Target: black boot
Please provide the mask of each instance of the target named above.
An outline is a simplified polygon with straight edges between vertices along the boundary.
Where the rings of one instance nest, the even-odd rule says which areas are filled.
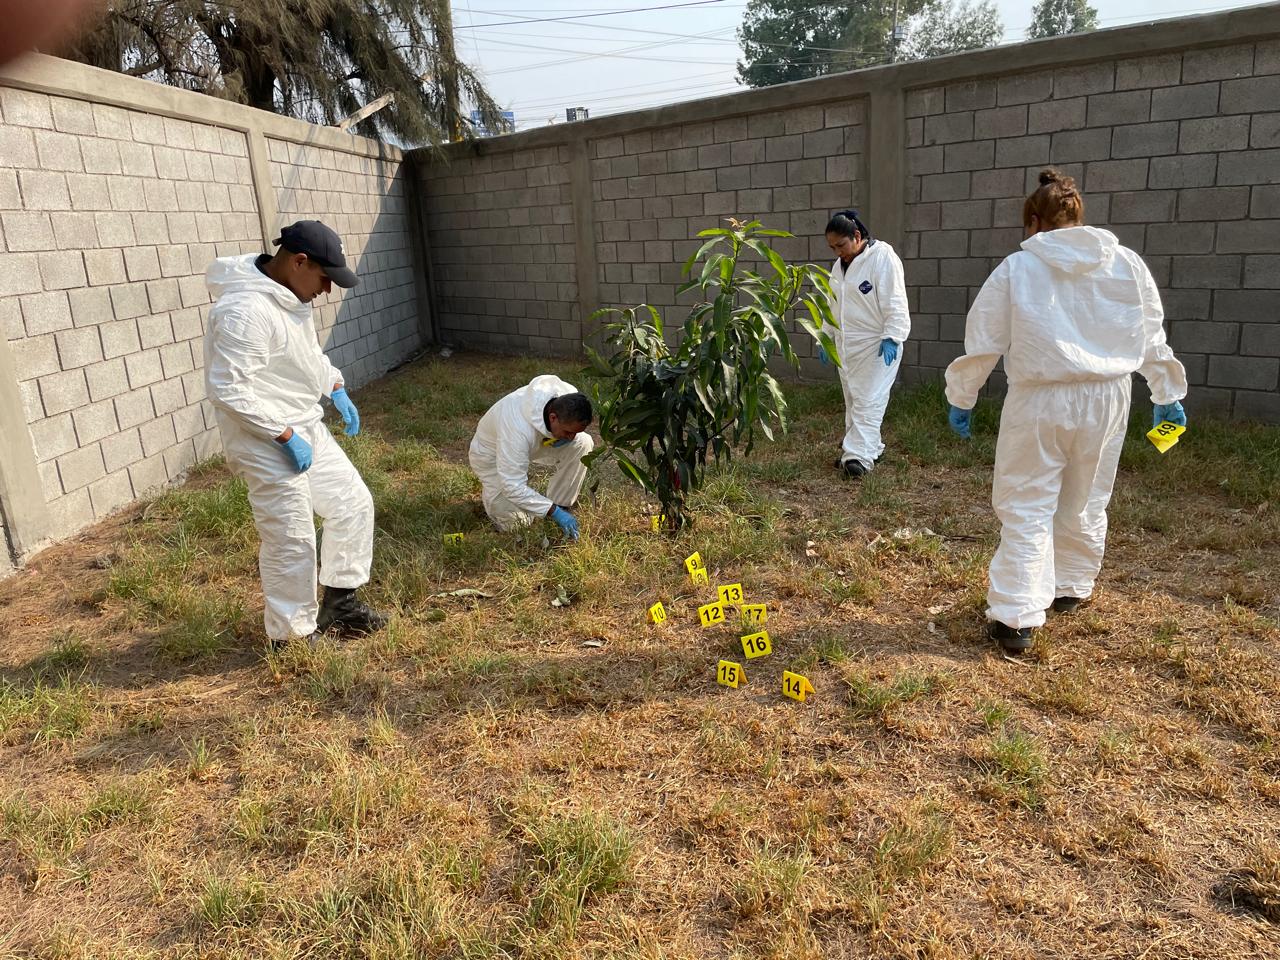
[[[1005,652],[1015,654],[1023,653],[1033,645],[1032,628],[1012,628],[999,621],[991,621],[988,625],[987,631],[990,638],[996,641]]]
[[[867,473],[867,469],[861,462],[856,459],[850,458],[842,462],[840,466],[844,473],[851,479],[859,479]]]
[[[1084,603],[1086,598],[1082,598],[1066,596],[1054,598],[1051,608],[1054,612],[1061,613],[1073,613]]]
[[[317,619],[317,632],[333,631],[341,635],[363,635],[377,631],[386,625],[387,617],[373,610],[357,598],[355,588],[341,588],[326,586]]]

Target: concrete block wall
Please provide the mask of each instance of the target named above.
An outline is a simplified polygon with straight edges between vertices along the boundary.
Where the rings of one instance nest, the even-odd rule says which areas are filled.
[[[181,476],[195,461],[219,452],[220,442],[203,384],[203,339],[210,302],[204,271],[215,257],[267,251],[281,224],[303,217],[320,218],[346,233],[348,253],[364,280],[354,292],[318,308],[322,340],[354,387],[374,378],[421,348],[425,302],[420,307],[401,154],[395,148],[241,106],[47,57],[34,56],[0,69],[0,326],[0,517],[4,538],[0,570]]]
[[[421,211],[431,242],[437,332],[443,340],[476,348],[560,356],[576,355],[581,350],[583,318],[579,312],[568,150],[559,144],[531,149],[472,157],[448,166],[425,166],[423,192],[430,200]]]
[[[936,376],[962,349],[965,314],[987,274],[1022,241],[1021,204],[1045,165],[1053,164],[1075,177],[1085,196],[1087,222],[1106,227],[1144,256],[1161,289],[1170,341],[1188,370],[1195,409],[1280,422],[1280,146],[1280,41],[1271,40],[1180,52],[1164,53],[910,90],[906,98],[908,233],[904,251],[919,354],[918,376]]]
[[[988,273],[1021,242],[1021,203],[1043,165],[1057,164],[1080,179],[1090,222],[1111,228],[1149,261],[1164,295],[1171,341],[1185,360],[1194,388],[1187,405],[1195,411],[1280,422],[1280,66],[1280,3],[859,71],[510,135],[415,157],[423,169],[423,205],[432,273],[448,338],[484,349],[576,353],[572,327],[554,342],[521,334],[538,322],[505,295],[484,302],[484,282],[538,237],[509,230],[543,208],[528,192],[507,192],[501,202],[460,192],[504,189],[495,172],[517,169],[532,156],[556,156],[561,173],[558,215],[570,216],[556,256],[574,255],[579,284],[539,290],[533,310],[586,317],[600,305],[671,304],[694,233],[729,215],[757,215],[804,238],[779,244],[785,256],[827,265],[831,258],[819,231],[832,211],[854,204],[876,235],[894,244],[905,258],[914,332],[903,353],[903,380],[935,379],[961,348],[965,312]],[[806,358],[802,375],[832,376],[832,370]]]
[[[247,252],[257,247],[258,222],[244,134],[203,124],[22,90],[0,88],[0,130],[10,167],[0,174],[0,231],[4,245],[0,271],[0,301],[54,536],[66,535],[178,477],[199,458],[216,452],[218,443],[202,380],[202,340],[208,300],[203,267],[216,256]]]
[[[795,261],[832,259],[822,231],[832,211],[860,203],[867,193],[862,170],[866,139],[865,103],[843,101],[643,131],[593,140],[589,146],[598,296],[602,304],[627,306],[646,302],[664,309],[676,306],[675,288],[683,281],[682,265],[703,242],[695,238],[700,230],[726,226],[726,218],[761,221],[765,226],[796,234],[770,242],[786,260]],[[679,310],[663,310],[672,328],[684,320]],[[807,337],[794,343],[803,356],[812,355]]]
[[[321,219],[341,235],[347,257],[358,266],[360,282],[353,290],[334,289],[315,309],[316,330],[330,357],[354,386],[376,378],[423,346],[419,323],[408,207],[402,163],[391,159],[371,157],[282,140],[267,138],[271,181],[277,197],[277,219],[280,226],[301,219]]]

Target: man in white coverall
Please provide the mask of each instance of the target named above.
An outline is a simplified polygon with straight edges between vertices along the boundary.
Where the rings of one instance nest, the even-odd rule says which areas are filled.
[[[499,530],[511,530],[543,517],[552,518],[566,535],[576,540],[580,529],[572,512],[587,474],[581,459],[593,450],[593,439],[585,432],[594,417],[590,400],[573,386],[552,375],[542,375],[499,400],[483,415],[469,449],[469,463],[481,482],[485,511]],[[544,497],[529,486],[529,468],[534,463],[555,468]]]
[[[873,238],[853,210],[836,213],[825,228],[826,240],[837,258],[831,270],[832,310],[839,327],[835,338],[841,366],[841,381],[845,404],[845,434],[836,466],[855,479],[870,471],[885,449],[881,437],[881,425],[900,363],[901,346],[909,336],[910,322],[903,269],[900,258],[888,243]]]
[[[1140,256],[1107,231],[1084,225],[1083,202],[1071,179],[1051,169],[1040,173],[1040,186],[1024,203],[1027,240],[989,276],[967,316],[965,353],[945,371],[952,429],[968,438],[971,411],[981,387],[1002,355],[1009,383],[1001,419],[994,470],[993,505],[1002,525],[1001,541],[991,563],[988,602],[989,633],[1007,652],[1022,652],[1032,645],[1032,630],[1045,622],[1047,608],[1069,613],[1090,597],[1103,560],[1109,503],[1128,420],[1132,372],[1142,373],[1150,388],[1157,421],[1187,422],[1179,400],[1187,393],[1186,372],[1166,342],[1161,301],[1155,281]]]
[[[387,619],[355,598],[356,589],[369,580],[374,526],[373,500],[365,484],[323,422],[320,398],[328,395],[345,422],[348,436],[359,433],[359,415],[343,386],[343,377],[319,347],[310,302],[331,290],[331,282],[348,289],[358,284],[336,233],[320,221],[300,221],[282,230],[277,253],[219,258],[207,270],[207,284],[216,301],[210,311],[204,349],[206,391],[214,407],[228,465],[246,483],[260,542],[259,569],[265,598],[265,634],[273,646],[331,628],[337,634],[362,634],[382,628]],[[317,560],[313,513],[324,518],[319,579],[325,586],[323,605],[316,606]]]

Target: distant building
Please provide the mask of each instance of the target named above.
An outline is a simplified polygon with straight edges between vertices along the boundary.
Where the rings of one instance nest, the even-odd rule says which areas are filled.
[[[516,126],[515,115],[513,111],[501,111],[502,124],[500,129],[492,130],[487,127],[483,120],[481,111],[473,109],[470,114],[470,121],[477,137],[487,137],[514,132]]]

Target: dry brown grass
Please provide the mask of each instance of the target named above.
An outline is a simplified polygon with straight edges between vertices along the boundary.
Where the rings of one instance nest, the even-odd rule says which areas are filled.
[[[390,629],[364,641],[262,654],[253,532],[241,491],[215,464],[174,493],[50,550],[0,588],[4,636],[0,690],[0,954],[49,957],[602,958],[1265,958],[1280,951],[1280,465],[1280,431],[1198,424],[1163,462],[1137,441],[1125,452],[1106,570],[1095,602],[1075,616],[1051,619],[1035,655],[1015,665],[980,639],[985,566],[997,531],[988,505],[993,409],[981,406],[973,445],[950,439],[937,392],[902,393],[891,410],[888,457],[858,486],[831,475],[840,399],[834,388],[793,389],[797,420],[788,438],[714,478],[699,498],[697,527],[673,540],[649,533],[644,502],[609,475],[584,513],[585,540],[576,547],[543,546],[541,530],[503,536],[485,528],[463,454],[470,429],[490,400],[538,370],[532,362],[459,358],[410,367],[359,394],[367,434],[345,444],[375,490],[380,520],[372,597],[397,612]],[[749,683],[735,692],[714,685],[717,658],[742,659],[735,629],[701,630],[694,613],[720,583],[741,581],[751,600],[768,601],[773,656],[745,663]],[[779,696],[783,668],[807,674],[817,691],[803,706]],[[689,587],[679,561],[698,548],[712,569],[712,588]],[[661,629],[645,624],[645,608],[661,598],[671,617]],[[465,543],[445,549],[441,534],[462,530]],[[492,597],[440,596],[466,586]]]

